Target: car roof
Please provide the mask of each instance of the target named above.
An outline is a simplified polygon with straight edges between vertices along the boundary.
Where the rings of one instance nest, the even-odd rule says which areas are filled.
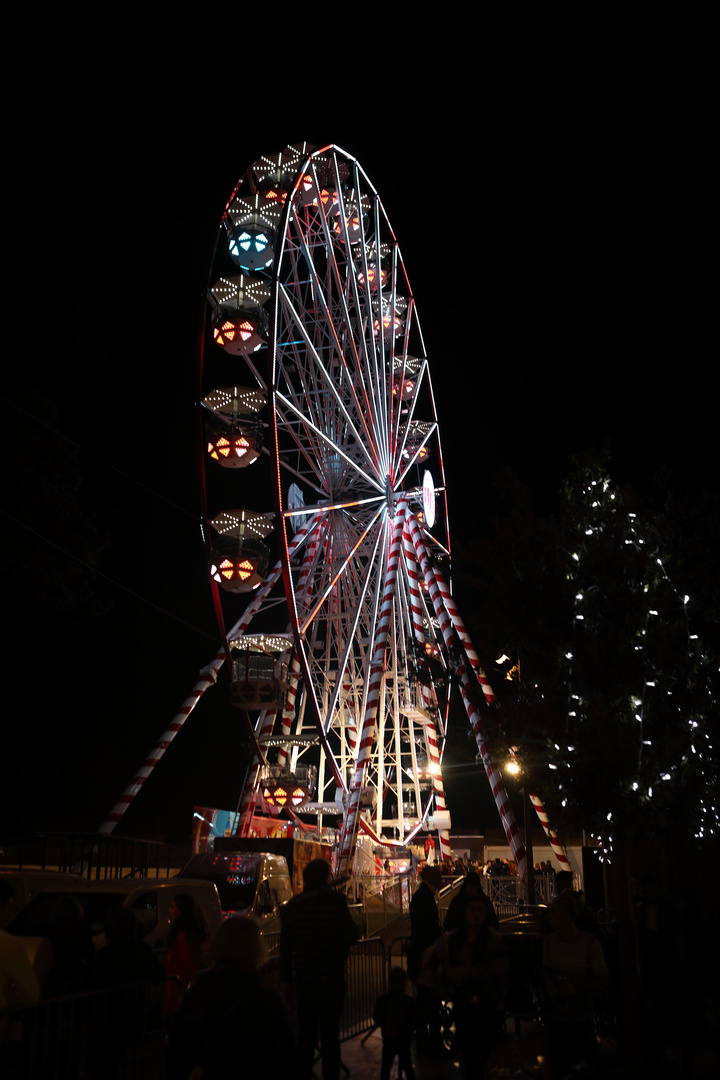
[[[119,878],[94,880],[88,885],[92,891],[119,892],[125,893],[140,889],[171,889],[176,892],[190,891],[194,889],[215,889],[210,882],[175,877],[166,879],[144,878]]]
[[[67,881],[78,883],[84,880],[81,876],[69,872],[47,869],[33,868],[29,869],[19,868],[0,868],[0,875],[18,880],[19,879],[25,879],[29,881],[35,881],[45,878],[54,882]]]

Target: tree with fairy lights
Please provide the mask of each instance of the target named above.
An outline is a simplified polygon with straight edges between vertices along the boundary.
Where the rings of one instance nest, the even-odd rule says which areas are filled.
[[[698,623],[706,621],[681,582],[672,546],[679,535],[671,528],[666,514],[641,502],[631,490],[622,491],[613,484],[602,462],[579,463],[564,487],[560,558],[571,603],[565,644],[560,652],[558,674],[567,689],[567,701],[550,747],[556,790],[562,807],[578,812],[586,827],[592,829],[609,855],[615,827],[650,830],[654,834],[692,833],[698,838],[718,838],[717,763],[711,732],[717,699],[717,657],[692,623],[695,607]]]
[[[531,761],[532,781],[546,801],[559,828],[577,826],[594,835],[608,857],[620,829],[624,842],[691,838],[712,843],[720,838],[718,815],[718,754],[712,738],[718,699],[718,572],[708,564],[706,539],[718,517],[718,500],[704,495],[679,499],[662,488],[643,499],[611,482],[606,456],[592,455],[577,462],[564,485],[558,515],[537,518],[521,485],[506,476],[502,484],[512,503],[510,513],[494,522],[495,536],[473,552],[473,584],[478,587],[480,624],[475,633],[486,653],[503,648],[511,657],[510,680],[493,679],[501,700],[493,740],[498,757],[509,744]],[[697,581],[698,563],[705,565],[705,582]],[[704,499],[703,519],[696,510]]]

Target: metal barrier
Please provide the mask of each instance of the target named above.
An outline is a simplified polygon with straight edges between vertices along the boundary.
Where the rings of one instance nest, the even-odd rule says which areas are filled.
[[[514,916],[526,908],[527,890],[527,884],[516,875],[490,875],[481,877],[481,884],[484,892],[491,900],[499,918]],[[552,877],[538,874],[535,879],[534,886],[536,904],[550,905],[555,896],[555,883]]]
[[[352,894],[348,897],[351,908],[362,909],[362,924],[365,937],[370,938],[379,933],[382,929],[408,913],[413,891],[412,876],[409,872],[401,875],[355,875],[349,884]]]
[[[346,996],[340,1023],[340,1039],[347,1039],[371,1027],[374,1003],[379,996],[387,991],[386,971],[386,954],[384,945],[380,937],[360,941],[351,948],[346,967]],[[264,968],[265,982],[279,993],[282,989],[280,975],[279,952],[279,933],[264,936],[269,956]]]
[[[538,1003],[542,986],[542,939],[538,933],[526,930],[509,932],[501,931],[501,935],[507,951],[508,967],[505,981],[507,1014],[514,1022],[517,1031],[520,1021],[536,1018],[538,1014]],[[391,967],[399,966],[407,971],[407,948],[410,936],[399,936],[390,942],[387,952],[388,973]]]
[[[0,1076],[5,1080],[100,1080],[117,1076],[118,1080],[162,1080],[165,1075],[166,1046],[161,1026],[161,1010],[163,987],[148,987],[144,984],[133,984],[108,990],[87,992],[44,1001],[33,1006],[10,1012],[0,1035]]]

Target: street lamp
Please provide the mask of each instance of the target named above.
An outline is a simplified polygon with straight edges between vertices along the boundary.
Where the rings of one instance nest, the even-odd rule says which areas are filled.
[[[534,859],[533,853],[530,802],[527,787],[527,778],[523,778],[523,784],[521,790],[523,802],[523,812],[526,856],[527,862],[527,900],[528,906],[535,906]],[[505,771],[516,777],[522,776],[524,770],[515,756],[516,746],[509,749],[513,755],[504,767]]]

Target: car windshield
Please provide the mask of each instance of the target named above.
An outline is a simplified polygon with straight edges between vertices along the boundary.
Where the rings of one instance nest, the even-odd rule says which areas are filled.
[[[105,893],[85,891],[78,892],[59,891],[42,893],[32,899],[11,921],[7,928],[13,934],[32,936],[51,936],[54,924],[54,914],[57,904],[70,896],[80,904],[93,935],[100,934],[103,930],[104,919],[108,911],[123,904],[126,894],[119,891]]]
[[[209,881],[216,885],[222,911],[239,911],[250,907],[253,903],[257,888],[257,879],[255,875],[224,874],[220,873],[208,872],[194,875],[200,879]]]

